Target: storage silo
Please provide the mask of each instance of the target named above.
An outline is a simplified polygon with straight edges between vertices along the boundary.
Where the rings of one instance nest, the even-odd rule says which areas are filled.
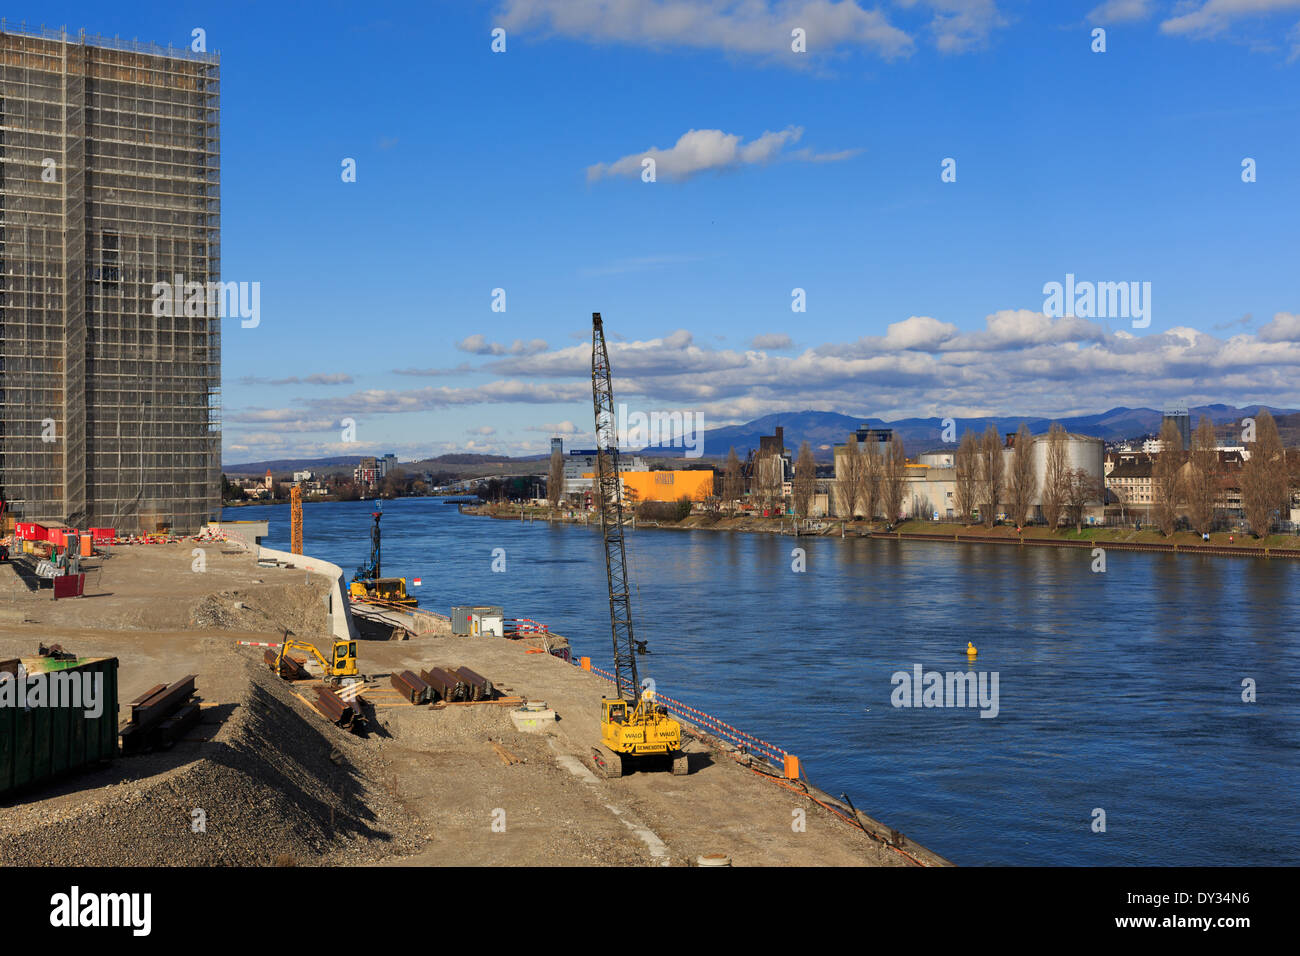
[[[1100,488],[1104,480],[1104,443],[1102,439],[1075,433],[1066,433],[1064,440],[1066,470],[1072,471],[1082,469]],[[1036,493],[1033,499],[1033,505],[1041,505],[1047,469],[1048,450],[1050,443],[1047,435],[1034,436],[1033,454],[1036,483]]]

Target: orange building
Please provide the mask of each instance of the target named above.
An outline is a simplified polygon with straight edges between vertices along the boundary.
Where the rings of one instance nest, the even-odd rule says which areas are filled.
[[[632,496],[635,501],[677,501],[684,496],[693,501],[701,501],[714,492],[714,475],[712,470],[680,470],[676,471],[628,471],[621,474],[624,494]],[[583,478],[595,478],[594,473],[583,474]]]

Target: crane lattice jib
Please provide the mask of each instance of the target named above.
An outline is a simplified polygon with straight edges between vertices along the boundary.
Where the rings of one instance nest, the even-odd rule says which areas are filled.
[[[592,378],[597,456],[595,492],[605,550],[616,685],[619,695],[632,702],[639,701],[640,691],[636,665],[633,625],[631,612],[619,477],[619,457],[610,366],[600,313],[593,313]]]

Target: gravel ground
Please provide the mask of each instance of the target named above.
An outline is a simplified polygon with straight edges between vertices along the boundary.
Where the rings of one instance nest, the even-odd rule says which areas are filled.
[[[10,806],[0,813],[0,865],[272,865],[364,863],[415,850],[422,842],[418,823],[383,786],[383,763],[366,743],[311,715],[269,671],[237,658],[231,665],[241,669],[247,685],[241,698],[222,705],[230,713],[211,741],[200,745],[197,759],[145,779],[124,779],[61,807],[58,800]],[[119,758],[117,770],[147,772],[165,756]],[[192,811],[199,808],[206,812],[206,832],[192,832]]]

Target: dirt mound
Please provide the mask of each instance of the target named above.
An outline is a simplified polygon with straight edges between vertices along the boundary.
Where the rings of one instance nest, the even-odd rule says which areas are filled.
[[[242,662],[248,687],[217,734],[190,763],[161,774],[106,787],[101,799],[57,809],[47,806],[7,809],[8,825],[0,827],[0,865],[265,865],[357,863],[415,850],[421,844],[410,815],[376,781],[384,777],[377,757],[358,740],[307,711],[282,682],[251,662]],[[204,828],[195,833],[196,810],[202,811]]]
[[[286,628],[299,637],[325,636],[328,632],[328,584],[317,575],[292,584],[263,584],[206,595],[190,607],[186,622],[187,628],[204,629],[214,628],[249,631],[263,630],[283,633]]]

